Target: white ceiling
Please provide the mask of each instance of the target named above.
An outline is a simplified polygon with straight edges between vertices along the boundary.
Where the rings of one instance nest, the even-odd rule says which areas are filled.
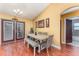
[[[65,10],[64,11],[62,14],[62,15],[73,12],[79,10],[79,6],[75,6],[70,8],[69,8]],[[74,20],[79,19],[79,16],[75,16],[67,18],[70,20]]]
[[[67,19],[71,20],[75,20],[79,19],[79,16],[72,16],[74,17],[70,17]]]
[[[77,10],[79,10],[79,6],[75,6],[70,8],[69,8],[65,10],[64,11],[62,14],[63,15],[68,13],[73,12]]]
[[[46,8],[49,4],[47,3],[0,3],[0,12],[2,13],[6,13],[10,15],[17,16],[24,18],[34,19],[33,18],[35,17]],[[24,14],[19,15],[15,15],[17,14],[13,11],[15,9],[19,9],[24,12],[22,13]]]

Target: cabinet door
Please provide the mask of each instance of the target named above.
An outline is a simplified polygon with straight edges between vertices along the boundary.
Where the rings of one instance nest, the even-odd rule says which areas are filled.
[[[13,22],[11,21],[3,21],[3,41],[8,41],[13,40]]]
[[[17,22],[17,27],[16,25],[17,32],[16,30],[17,34],[16,32],[17,36],[17,39],[24,39],[24,37],[25,33],[24,35],[25,30],[24,26],[24,22]]]

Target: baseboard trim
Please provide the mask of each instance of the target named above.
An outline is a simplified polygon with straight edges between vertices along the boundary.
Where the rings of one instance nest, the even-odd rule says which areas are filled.
[[[60,50],[61,48],[62,47],[52,44],[52,47],[56,48]]]
[[[72,45],[72,43],[71,43],[67,43],[65,44]]]
[[[62,44],[66,44],[66,42],[62,42]]]

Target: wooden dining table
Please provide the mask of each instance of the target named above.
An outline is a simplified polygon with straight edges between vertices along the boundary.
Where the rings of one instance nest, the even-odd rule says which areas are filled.
[[[37,34],[38,35],[32,34],[28,34],[29,37],[33,38],[38,41],[39,41],[39,44],[41,44],[41,43],[49,37],[49,35]],[[38,52],[40,53],[41,49],[40,50],[40,45],[39,46]]]

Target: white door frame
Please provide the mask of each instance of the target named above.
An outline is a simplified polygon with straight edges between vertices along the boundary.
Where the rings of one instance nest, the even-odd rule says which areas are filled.
[[[64,38],[63,43],[66,44],[66,19],[68,18],[65,18],[64,21]]]

